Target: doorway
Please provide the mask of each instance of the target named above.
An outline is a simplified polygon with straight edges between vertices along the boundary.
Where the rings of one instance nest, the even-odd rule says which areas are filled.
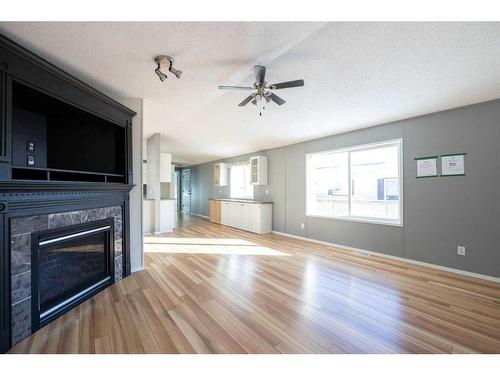
[[[191,209],[191,169],[183,169],[181,175],[181,185],[182,189],[181,204],[181,213],[190,213]]]

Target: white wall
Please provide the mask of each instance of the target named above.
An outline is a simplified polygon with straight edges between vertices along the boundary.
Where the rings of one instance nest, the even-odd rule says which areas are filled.
[[[147,139],[147,199],[151,199],[153,202],[154,228],[154,232],[160,232],[161,211],[160,210],[161,189],[160,178],[160,151],[161,137],[159,133],[156,133]],[[147,205],[149,209],[151,206]]]
[[[142,214],[142,158],[143,136],[143,100],[138,98],[117,98],[115,99],[138,114],[133,118],[132,127],[132,145],[133,167],[133,180],[134,186],[130,193],[130,254],[131,268],[132,272],[142,270],[144,266],[143,257]]]

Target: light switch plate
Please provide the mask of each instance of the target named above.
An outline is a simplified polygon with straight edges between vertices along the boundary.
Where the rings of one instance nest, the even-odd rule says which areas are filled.
[[[28,152],[34,152],[35,150],[35,142],[33,141],[28,140],[27,143],[26,148]]]

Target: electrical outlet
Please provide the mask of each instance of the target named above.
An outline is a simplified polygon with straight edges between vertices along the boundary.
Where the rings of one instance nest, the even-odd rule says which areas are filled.
[[[466,254],[466,248],[463,246],[457,246],[457,254],[461,256],[465,256]]]
[[[266,195],[269,195],[269,190],[266,189],[265,192]]]
[[[304,229],[305,227],[304,223],[301,223],[301,229]]]

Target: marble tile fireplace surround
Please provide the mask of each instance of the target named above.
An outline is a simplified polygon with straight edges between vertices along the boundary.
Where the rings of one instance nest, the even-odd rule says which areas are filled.
[[[74,211],[35,215],[12,218],[10,224],[11,278],[11,322],[12,344],[17,343],[32,333],[32,267],[31,260],[32,246],[31,242],[32,233],[50,229],[67,227],[105,219],[113,219],[114,227],[114,280],[118,282],[123,276],[123,258],[122,254],[123,240],[123,216],[122,207],[118,206],[86,209]]]

